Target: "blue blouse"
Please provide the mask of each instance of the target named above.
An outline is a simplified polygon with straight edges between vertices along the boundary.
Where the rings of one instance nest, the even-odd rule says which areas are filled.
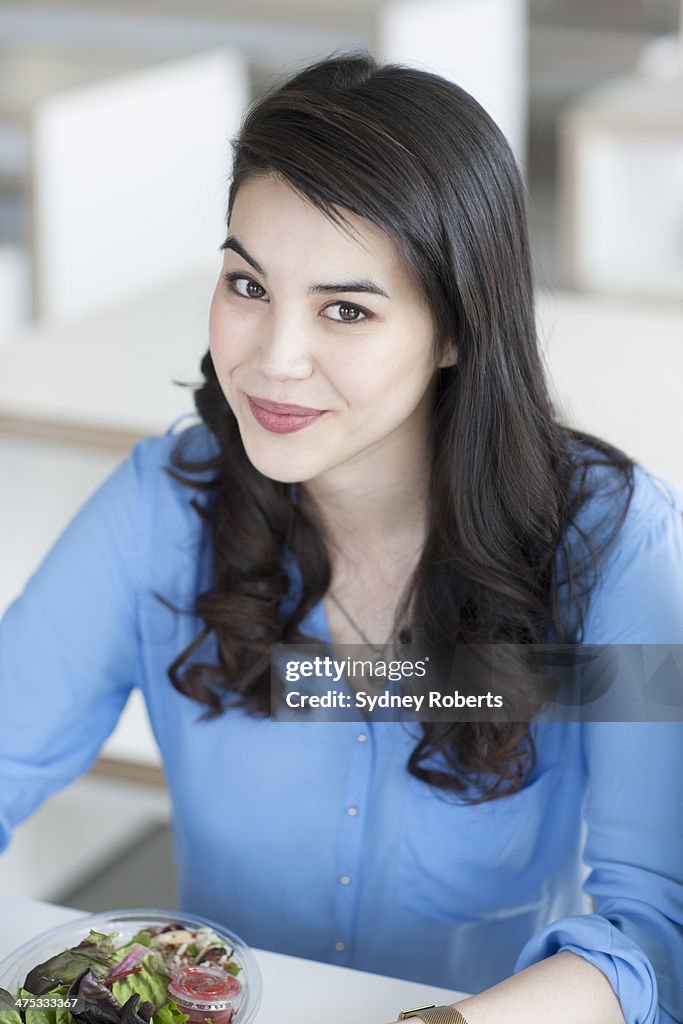
[[[168,666],[202,629],[192,612],[195,595],[209,585],[211,565],[209,541],[190,502],[198,493],[175,482],[164,472],[176,434],[141,441],[76,516],[0,623],[0,850],[8,843],[12,826],[91,766],[135,685],[144,693],[172,797],[174,840],[180,879],[179,906],[222,922],[259,947],[473,993],[561,950],[571,950],[602,969],[620,999],[628,1024],[665,1024],[683,1019],[683,723],[536,722],[537,766],[529,784],[513,796],[478,805],[442,800],[405,770],[419,727],[393,722],[281,722],[248,716],[234,707],[213,721],[198,722],[199,705],[175,691],[167,678]],[[590,605],[585,643],[683,643],[683,500],[675,490],[637,466],[634,500]],[[311,635],[330,640],[322,602],[304,624]],[[199,454],[209,442],[204,426],[187,427]],[[175,614],[153,597],[156,591],[189,613]],[[209,641],[202,657],[216,656]]]

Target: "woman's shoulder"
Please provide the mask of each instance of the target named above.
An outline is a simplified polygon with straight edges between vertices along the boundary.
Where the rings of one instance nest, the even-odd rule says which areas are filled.
[[[215,475],[214,461],[219,454],[218,443],[206,424],[194,417],[183,416],[171,424],[164,434],[144,437],[135,444],[127,460],[129,471],[137,485],[143,504],[162,502],[168,502],[181,508],[190,507],[191,499],[203,501],[201,496],[207,494],[207,485]],[[186,471],[191,465],[191,472]]]
[[[197,507],[204,505],[212,490],[206,486],[214,477],[216,472],[212,464],[219,452],[217,441],[203,422],[185,417],[173,422],[163,435],[145,437],[134,446],[123,468],[131,490],[128,500],[136,515],[138,537],[146,558],[152,563],[165,561],[170,551],[190,550],[201,540],[203,522]],[[196,471],[185,472],[183,466],[196,463]]]
[[[668,479],[658,475],[637,462],[634,466],[634,488],[632,502],[627,517],[622,545],[635,547],[647,543],[654,543],[658,538],[662,541],[668,541],[672,548],[671,555],[676,548],[680,552],[680,541],[683,534],[683,497],[680,490]]]
[[[571,446],[575,470],[575,481],[582,480],[587,496],[576,518],[576,525],[587,533],[598,535],[616,525],[615,547],[621,548],[644,537],[664,524],[678,524],[683,514],[683,494],[671,480],[657,474],[638,461],[626,460],[621,467],[592,445],[573,442]]]
[[[622,526],[616,538],[610,564],[613,568],[620,566],[629,570],[632,577],[640,567],[648,576],[664,569],[672,578],[677,577],[679,590],[683,591],[683,496],[672,481],[656,474],[640,463],[635,463],[633,469],[633,492]]]
[[[596,588],[592,596],[583,642],[680,643],[683,636],[683,497],[678,487],[670,480],[655,473],[641,463],[635,461],[627,475],[608,465],[592,465],[589,470],[590,494],[578,518],[584,535],[599,543],[609,537],[601,556]]]
[[[198,463],[203,463],[216,457],[219,453],[219,448],[216,440],[206,425],[192,413],[181,416],[173,421],[163,434],[144,437],[134,445],[129,457],[137,474],[141,476],[143,483],[155,484],[159,482],[159,476],[168,477],[165,469],[172,466],[176,452],[185,460]],[[197,473],[197,480],[208,480],[213,474],[206,469]]]

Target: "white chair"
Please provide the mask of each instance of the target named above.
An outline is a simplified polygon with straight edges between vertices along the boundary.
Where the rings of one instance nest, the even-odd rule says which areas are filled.
[[[35,106],[32,124],[32,171],[35,260],[36,308],[39,318],[54,322],[71,322],[187,276],[218,267],[218,247],[223,239],[231,140],[248,99],[246,63],[239,53],[221,49],[177,60],[52,95]]]

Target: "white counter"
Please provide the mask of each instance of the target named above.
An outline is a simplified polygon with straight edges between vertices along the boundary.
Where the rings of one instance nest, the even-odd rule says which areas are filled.
[[[69,326],[38,325],[31,328],[12,348],[0,351],[0,421],[12,419],[49,423],[54,425],[138,435],[161,433],[175,417],[193,408],[191,390],[173,385],[174,379],[195,384],[200,380],[199,361],[208,344],[208,310],[215,280],[208,276],[181,281],[178,285],[155,292]],[[216,279],[220,268],[217,260]]]

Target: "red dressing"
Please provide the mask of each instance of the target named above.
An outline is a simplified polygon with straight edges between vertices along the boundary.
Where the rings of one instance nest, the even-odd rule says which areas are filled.
[[[242,987],[239,981],[220,967],[207,965],[180,967],[173,972],[168,990],[169,996],[188,1017],[193,1024],[202,1024],[205,1020],[215,1024],[229,1024],[241,1000]]]

